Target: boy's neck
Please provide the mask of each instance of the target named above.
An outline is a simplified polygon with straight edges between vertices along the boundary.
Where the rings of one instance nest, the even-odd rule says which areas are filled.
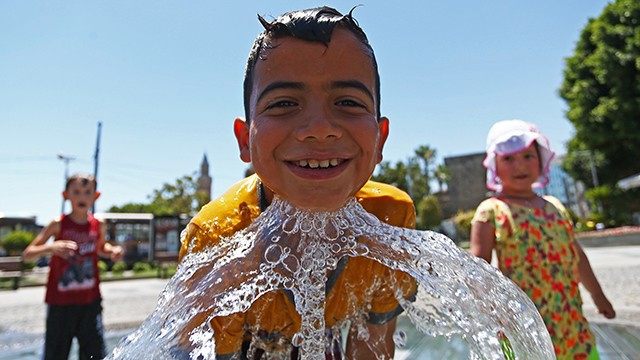
[[[87,212],[81,211],[73,211],[67,215],[75,222],[78,223],[84,223],[88,222],[89,215]]]

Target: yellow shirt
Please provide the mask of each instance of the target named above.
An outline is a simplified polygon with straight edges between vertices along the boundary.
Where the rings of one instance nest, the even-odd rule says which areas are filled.
[[[402,310],[388,284],[393,278],[401,285],[405,298],[414,295],[417,287],[415,280],[401,271],[392,270],[373,260],[363,257],[345,257],[340,260],[336,269],[328,278],[325,314],[326,327],[330,327],[340,321],[362,311],[369,314],[368,322],[383,324],[395,318]],[[180,259],[189,251],[198,252],[247,227],[260,213],[258,190],[260,182],[257,176],[253,175],[235,184],[222,196],[206,205],[187,227],[180,253]],[[232,354],[240,351],[245,335],[246,328],[258,324],[265,338],[275,343],[281,336],[290,339],[300,328],[301,318],[297,312],[290,291],[280,290],[265,294],[254,302],[249,311],[216,318],[211,322],[216,342],[217,355]],[[361,205],[380,220],[394,226],[415,228],[415,212],[412,201],[407,194],[389,185],[370,181],[355,195]],[[194,320],[194,324],[201,323],[206,315]]]

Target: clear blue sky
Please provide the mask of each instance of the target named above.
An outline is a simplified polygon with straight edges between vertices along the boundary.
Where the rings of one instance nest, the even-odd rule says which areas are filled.
[[[478,1],[397,1],[379,0],[316,2],[303,0],[199,1],[129,0],[91,1],[0,1],[0,213],[36,215],[38,223],[47,224],[60,210],[65,165],[55,156],[60,153],[77,158],[69,163],[70,172],[92,172],[98,121],[103,123],[98,181],[103,195],[96,204],[96,211],[106,211],[111,205],[145,201],[153,189],[197,170],[206,152],[214,181],[212,193],[216,196],[242,177],[246,164],[240,161],[232,129],[232,119],[243,114],[241,85],[246,57],[255,36],[261,29],[255,14],[276,16],[284,11],[327,4],[345,12],[354,5],[363,4],[354,14],[370,38],[378,59],[382,83],[382,112],[391,119],[391,133],[384,152],[386,161],[406,160],[419,145],[427,144],[437,150],[439,158],[483,151],[488,127],[497,120],[519,118],[537,123],[559,154],[574,131],[564,115],[566,104],[556,95],[562,81],[564,58],[571,55],[580,33],[590,17],[597,17],[608,2],[600,0]]]

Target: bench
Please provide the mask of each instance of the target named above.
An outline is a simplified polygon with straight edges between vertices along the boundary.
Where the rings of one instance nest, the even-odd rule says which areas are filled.
[[[13,278],[13,289],[16,290],[19,288],[19,283],[22,276],[22,257],[18,256],[9,256],[7,257],[0,257],[0,278]]]
[[[157,267],[158,273],[158,277],[163,279],[168,278],[168,270],[171,265],[177,265],[178,261],[178,253],[174,252],[156,252],[154,258]]]

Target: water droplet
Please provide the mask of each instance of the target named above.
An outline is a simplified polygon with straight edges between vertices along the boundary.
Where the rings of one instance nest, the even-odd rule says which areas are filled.
[[[398,348],[402,348],[406,346],[407,335],[405,331],[401,330],[396,330],[393,336],[393,340],[395,344]]]
[[[291,342],[293,343],[291,344],[298,347],[301,345],[302,345],[304,339],[303,335],[299,332],[295,334],[294,335]]]

